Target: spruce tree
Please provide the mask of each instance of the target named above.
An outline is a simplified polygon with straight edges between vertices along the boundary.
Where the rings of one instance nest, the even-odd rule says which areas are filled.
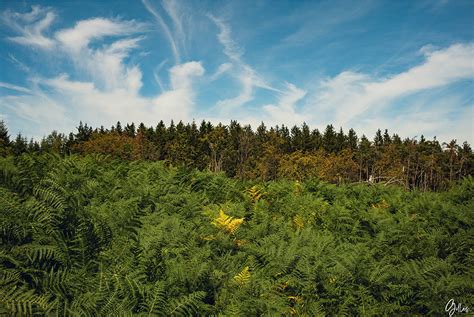
[[[7,150],[10,145],[10,141],[8,129],[4,121],[2,121],[4,120],[0,121],[0,156],[4,156],[7,155],[8,151]]]
[[[327,126],[323,136],[323,146],[326,151],[332,153],[336,151],[336,133],[333,126],[331,124],[327,125]]]

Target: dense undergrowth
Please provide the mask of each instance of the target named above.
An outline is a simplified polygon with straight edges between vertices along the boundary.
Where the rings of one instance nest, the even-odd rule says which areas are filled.
[[[465,179],[449,191],[440,193],[408,191],[395,187],[356,185],[335,186],[314,180],[305,182],[283,181],[263,183],[241,182],[224,176],[194,170],[165,168],[161,162],[119,161],[102,156],[70,157],[62,158],[52,155],[24,155],[20,157],[0,158],[0,314],[14,315],[103,316],[139,315],[149,316],[200,315],[252,316],[263,315],[331,316],[358,315],[364,316],[442,314],[449,298],[465,304],[473,303],[474,269],[474,182],[472,178]]]

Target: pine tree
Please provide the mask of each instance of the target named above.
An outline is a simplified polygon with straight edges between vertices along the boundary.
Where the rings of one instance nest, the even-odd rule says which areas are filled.
[[[309,126],[304,121],[301,130],[301,139],[302,150],[305,152],[309,152],[311,149],[311,135]]]
[[[332,153],[336,152],[337,148],[336,132],[335,132],[334,128],[331,124],[326,127],[323,137],[323,147],[327,152]]]
[[[319,150],[323,145],[323,138],[321,134],[318,129],[314,129],[311,133],[311,150],[314,151]]]
[[[388,145],[392,143],[392,140],[389,134],[387,129],[385,129],[383,136],[383,143],[384,145]]]
[[[343,131],[342,126],[336,136],[336,153],[338,153],[343,150],[346,146],[346,137]]]
[[[374,138],[374,144],[376,147],[380,147],[381,146],[384,144],[384,140],[380,129],[378,129]]]
[[[4,156],[7,155],[8,151],[8,147],[10,146],[10,141],[8,129],[4,121],[2,119],[0,122],[0,156]]]
[[[347,143],[349,148],[354,151],[357,149],[358,142],[358,138],[356,132],[351,128],[348,133],[347,139]]]
[[[116,125],[116,131],[118,134],[122,134],[123,131],[122,128],[120,121],[118,121]]]
[[[19,133],[16,138],[12,145],[12,151],[15,156],[18,156],[22,154],[23,153],[27,152],[28,146],[28,144],[27,139],[22,136],[21,133]]]
[[[78,127],[77,128],[77,134],[75,135],[75,139],[79,142],[83,142],[87,141],[91,138],[93,130],[92,127],[88,127],[87,123],[85,124],[81,123],[83,122],[81,120],[80,123]]]
[[[135,123],[134,125],[133,121],[131,124],[127,124],[124,129],[124,133],[129,137],[134,138],[136,133]]]
[[[300,128],[296,125],[294,125],[291,130],[291,149],[294,153],[294,151],[299,151],[303,150],[303,146],[302,133]]]

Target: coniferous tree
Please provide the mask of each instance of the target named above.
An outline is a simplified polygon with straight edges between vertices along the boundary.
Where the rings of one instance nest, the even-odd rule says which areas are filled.
[[[383,145],[384,143],[384,139],[383,137],[380,129],[378,129],[375,135],[374,140],[374,145],[377,147],[379,147]]]
[[[21,133],[19,133],[16,138],[12,145],[12,151],[15,156],[18,156],[26,152],[27,152],[28,147],[28,143],[26,138],[21,135]]]
[[[322,148],[323,144],[323,138],[321,134],[318,129],[314,129],[311,133],[311,149],[314,151],[316,151]]]
[[[93,130],[91,126],[90,128],[87,124],[83,124],[81,120],[80,123],[78,127],[77,128],[77,134],[75,135],[75,139],[79,142],[83,142],[87,141],[91,138]]]
[[[387,129],[385,129],[383,136],[383,143],[384,145],[388,145],[392,143],[392,140],[389,134]]]
[[[349,148],[353,151],[357,150],[358,142],[358,138],[356,132],[351,128],[348,133],[347,140],[347,144]]]
[[[301,146],[303,151],[305,152],[309,152],[311,149],[311,134],[309,126],[308,126],[304,121],[301,130]]]
[[[7,150],[10,145],[10,139],[8,129],[4,121],[2,119],[0,122],[0,156],[4,156],[7,155],[8,151]]]
[[[343,150],[346,146],[346,137],[343,131],[342,126],[336,136],[336,153],[337,153]]]
[[[120,121],[118,121],[116,125],[116,129],[115,129],[118,134],[122,134],[123,131],[122,128]]]
[[[323,135],[323,147],[327,152],[332,153],[336,152],[337,148],[337,144],[336,133],[333,126],[330,124],[329,126],[328,124]]]
[[[136,134],[136,130],[135,125],[133,122],[131,124],[127,124],[124,129],[124,133],[129,137],[134,138]]]
[[[294,151],[299,151],[303,150],[303,142],[301,129],[296,125],[294,125],[291,130],[291,150]]]
[[[398,135],[399,134],[393,134],[392,139],[392,143],[397,145],[401,145],[402,144],[402,140],[401,139]]]
[[[277,133],[282,139],[283,140],[282,149],[284,153],[290,153],[291,151],[292,146],[291,143],[291,138],[289,128],[284,125],[282,125],[278,130],[277,128]]]

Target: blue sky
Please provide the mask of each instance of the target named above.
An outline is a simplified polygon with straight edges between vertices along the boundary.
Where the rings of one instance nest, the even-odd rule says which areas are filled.
[[[118,121],[155,125],[160,120],[209,121],[229,123],[232,118],[256,127],[262,120],[268,125],[300,125],[304,122],[321,131],[329,122],[347,131],[350,127],[372,138],[378,128],[410,138],[423,134],[429,138],[436,136],[441,141],[474,142],[474,1],[401,1],[175,1],[170,0],[116,1],[16,1],[2,0],[0,7],[0,118],[6,121],[12,134],[20,132],[29,137],[39,138],[53,131],[66,132],[74,130],[80,120],[94,126],[110,126]]]

